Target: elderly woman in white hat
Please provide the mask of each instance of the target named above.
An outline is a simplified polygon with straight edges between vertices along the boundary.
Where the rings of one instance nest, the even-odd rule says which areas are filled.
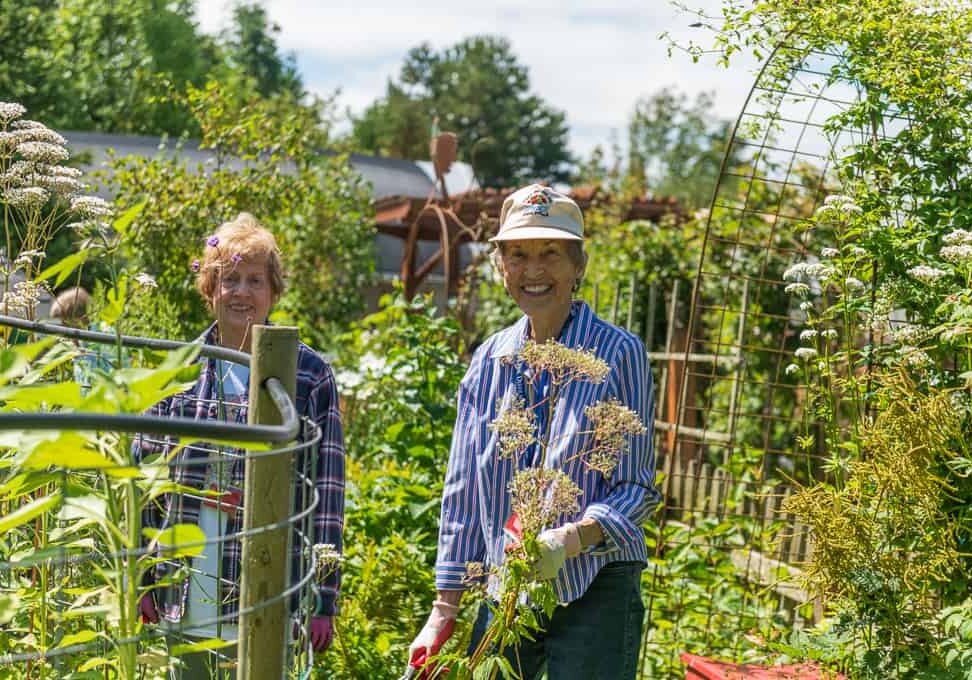
[[[515,324],[493,335],[479,347],[459,388],[458,413],[443,494],[436,568],[437,597],[427,622],[410,647],[410,664],[418,666],[437,654],[452,633],[464,588],[467,562],[501,565],[505,551],[504,524],[511,514],[508,484],[516,465],[496,452],[497,436],[489,427],[504,396],[511,390],[523,390],[522,368],[507,359],[517,354],[527,339],[542,343],[553,339],[568,347],[591,350],[612,369],[606,381],[558,402],[555,414],[545,413],[543,388],[520,395],[541,419],[552,418],[553,436],[565,443],[548,453],[547,466],[561,465],[582,491],[579,512],[559,526],[547,529],[537,538],[544,550],[536,571],[550,577],[561,604],[536,638],[507,650],[507,657],[520,677],[531,680],[546,672],[549,680],[634,679],[644,611],[640,593],[640,576],[648,557],[642,526],[660,499],[655,487],[652,442],[653,390],[645,349],[639,338],[597,317],[583,301],[573,300],[588,262],[583,246],[583,214],[572,199],[548,187],[532,185],[514,192],[503,203],[494,259],[506,289],[525,315]],[[631,447],[610,479],[582,465],[562,465],[577,455],[585,437],[571,437],[587,404],[614,398],[638,414],[647,432],[632,438]],[[489,623],[490,611],[484,605],[478,615],[470,648],[474,649]]]

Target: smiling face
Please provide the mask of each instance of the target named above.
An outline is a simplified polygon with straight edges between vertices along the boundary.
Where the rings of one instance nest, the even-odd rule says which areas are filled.
[[[250,325],[265,323],[274,300],[267,259],[264,257],[225,264],[213,295],[212,306],[217,320],[220,333],[220,344],[226,347],[248,351],[250,343],[249,331]]]
[[[520,308],[530,319],[535,339],[541,342],[556,335],[568,316],[574,287],[579,278],[583,275],[586,257],[582,256],[581,261],[572,255],[568,240],[562,239],[523,239],[503,242],[498,261],[506,289]]]

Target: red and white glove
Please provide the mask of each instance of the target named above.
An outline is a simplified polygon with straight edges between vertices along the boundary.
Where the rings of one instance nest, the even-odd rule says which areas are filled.
[[[416,668],[424,668],[429,659],[435,656],[452,635],[459,610],[459,606],[448,603],[442,600],[435,600],[427,622],[409,647],[409,666]]]
[[[537,578],[544,580],[549,580],[555,578],[567,559],[578,556],[581,551],[581,543],[578,527],[575,523],[568,522],[558,528],[545,530],[536,537],[540,550],[540,556],[534,564],[534,568]]]

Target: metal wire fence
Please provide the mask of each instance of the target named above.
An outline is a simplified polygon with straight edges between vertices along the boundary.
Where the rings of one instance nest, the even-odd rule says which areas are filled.
[[[314,544],[314,513],[320,501],[315,483],[320,428],[309,420],[298,420],[293,401],[279,379],[271,377],[263,384],[280,413],[280,425],[248,424],[246,395],[203,399],[176,389],[147,414],[54,412],[38,408],[25,413],[15,391],[8,389],[0,417],[0,557],[0,677],[33,678],[102,677],[134,678],[175,677],[195,664],[220,677],[236,677],[240,617],[260,616],[274,607],[286,608],[286,661],[278,677],[307,678],[314,672],[308,622],[315,606],[315,584],[324,569]],[[68,356],[70,360],[29,385],[27,390],[53,390],[58,372],[69,371],[89,397],[103,386],[96,375],[122,362],[127,369],[114,372],[115,388],[160,374],[141,367],[154,361],[135,350],[186,350],[188,343],[113,336],[0,317],[0,325],[17,327],[34,334],[65,336],[84,345],[46,347],[37,357]],[[293,473],[291,512],[274,523],[255,524],[247,520],[243,478],[254,461],[285,458]],[[290,544],[286,587],[240,600],[247,543],[274,532],[285,532]],[[249,355],[203,345],[197,351],[229,366],[249,367]],[[149,623],[149,601],[155,605],[158,621]],[[102,346],[125,347],[125,352],[103,352]]]

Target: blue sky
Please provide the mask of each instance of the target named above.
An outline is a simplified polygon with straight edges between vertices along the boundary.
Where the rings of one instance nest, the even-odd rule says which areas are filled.
[[[701,30],[688,27],[695,18],[680,13],[666,0],[604,0],[596,3],[549,0],[474,2],[463,0],[411,3],[400,0],[373,2],[322,2],[314,0],[263,0],[269,15],[282,28],[278,41],[285,51],[294,53],[308,88],[325,96],[340,90],[339,107],[357,112],[383,93],[387,79],[396,76],[408,49],[424,41],[439,49],[473,34],[500,34],[509,39],[516,55],[529,70],[533,90],[568,116],[571,151],[584,156],[597,144],[610,145],[612,131],[623,137],[624,125],[638,97],[648,95],[665,86],[675,86],[691,95],[700,91],[715,91],[718,114],[735,119],[752,82],[755,63],[742,57],[728,70],[715,65],[714,57],[696,65],[684,54],[667,55],[667,45],[657,38],[665,30],[683,42],[692,37],[708,43],[710,38]],[[198,16],[202,29],[215,32],[226,25],[232,0],[198,0]],[[689,5],[717,15],[721,0],[686,0]]]

